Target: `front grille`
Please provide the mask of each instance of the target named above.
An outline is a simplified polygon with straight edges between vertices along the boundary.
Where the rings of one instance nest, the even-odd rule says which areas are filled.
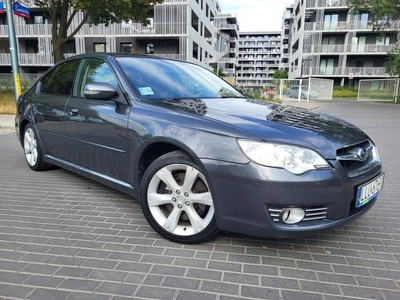
[[[326,219],[327,213],[327,207],[321,206],[316,207],[302,208],[305,212],[305,216],[301,222],[307,221],[320,220]],[[280,216],[282,215],[282,211],[285,209],[283,208],[272,207],[268,209],[270,216],[274,222],[281,222]]]
[[[341,165],[347,173],[349,177],[355,177],[363,174],[369,171],[379,164],[380,160],[375,149],[373,144],[368,140],[357,144],[347,146],[343,148],[336,150],[337,158]]]

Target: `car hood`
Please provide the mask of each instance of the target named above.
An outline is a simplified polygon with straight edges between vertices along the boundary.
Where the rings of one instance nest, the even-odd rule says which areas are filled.
[[[234,99],[219,98],[215,99],[200,99],[176,100],[162,103],[172,108],[179,109],[209,118],[243,130],[249,133],[249,138],[257,137],[265,141],[284,143],[288,143],[315,149],[327,158],[336,158],[336,150],[345,146],[357,143],[368,139],[367,135],[355,126],[349,123],[337,118],[305,109],[286,105],[282,105],[258,100],[240,98]]]

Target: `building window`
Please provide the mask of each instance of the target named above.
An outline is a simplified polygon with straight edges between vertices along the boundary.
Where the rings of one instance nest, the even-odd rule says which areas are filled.
[[[34,24],[44,24],[44,20],[43,16],[34,16]]]
[[[120,46],[120,52],[125,53],[131,53],[132,43],[121,43]]]
[[[324,30],[332,30],[337,28],[338,24],[339,15],[337,14],[327,14],[329,15],[325,15],[324,20]]]
[[[373,67],[377,68],[377,67],[381,68],[379,67],[384,67],[384,60],[382,59],[374,59],[373,62]]]
[[[76,53],[75,42],[74,40],[71,40],[67,42],[64,45],[64,53],[73,54],[75,54]]]
[[[193,58],[198,59],[198,49],[199,51],[198,47],[198,44],[194,42],[193,43],[193,52],[192,54]]]
[[[376,39],[376,45],[390,45],[390,37],[388,36],[383,37],[381,36],[377,36]]]
[[[106,52],[106,43],[94,43],[94,52]]]
[[[329,58],[327,59],[321,59],[320,66],[320,74],[323,75],[333,75],[334,69],[334,60],[333,58]]]
[[[199,27],[199,19],[197,15],[192,11],[191,17],[192,19],[191,25],[198,33],[199,29],[198,31]]]

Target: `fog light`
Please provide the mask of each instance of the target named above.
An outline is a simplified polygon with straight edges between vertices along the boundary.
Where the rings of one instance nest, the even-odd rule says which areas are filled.
[[[295,224],[299,222],[303,219],[305,215],[305,211],[303,209],[294,207],[292,208],[284,208],[282,211],[282,213],[281,218],[284,223],[289,224]]]

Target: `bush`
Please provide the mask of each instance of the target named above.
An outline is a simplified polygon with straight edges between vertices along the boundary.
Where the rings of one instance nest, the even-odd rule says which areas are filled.
[[[340,87],[334,87],[333,92],[333,98],[352,98],[356,99],[358,94],[358,89],[356,88],[350,88]]]
[[[15,114],[16,112],[15,98],[14,91],[11,89],[3,89],[5,90],[0,90],[0,114]]]

